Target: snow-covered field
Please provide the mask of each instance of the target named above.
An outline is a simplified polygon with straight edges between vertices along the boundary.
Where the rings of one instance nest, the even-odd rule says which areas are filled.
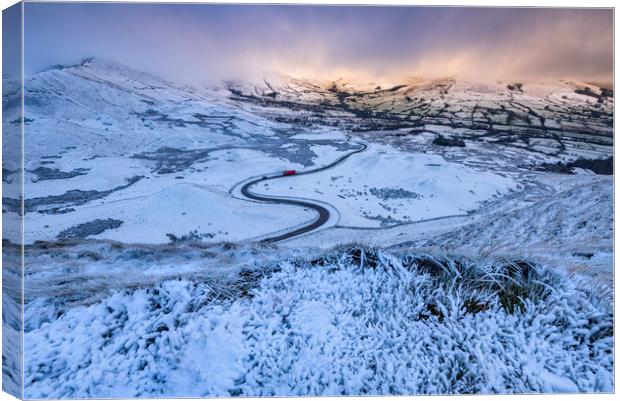
[[[323,82],[280,76],[268,83],[228,82],[214,88],[181,86],[107,61],[89,59],[78,65],[41,72],[25,79],[26,104],[24,193],[25,297],[24,378],[27,398],[198,396],[412,394],[555,392],[608,392],[613,390],[613,206],[613,97],[594,85],[565,81],[526,83],[517,90],[512,83],[485,83],[450,80],[410,81],[392,88],[343,81]],[[19,224],[4,224],[5,294],[5,346],[14,346],[18,311]],[[3,167],[3,216],[16,221],[20,211],[19,162],[5,157]],[[2,128],[13,139],[19,108],[7,106]],[[5,81],[4,103],[17,105],[14,83]],[[270,197],[271,203],[249,199],[242,191],[244,184],[263,178],[248,189],[253,195]],[[325,222],[302,235],[286,236],[318,220]],[[19,370],[19,361],[6,360],[9,371]],[[276,243],[260,242],[275,235],[285,237]],[[14,141],[3,141],[4,151],[11,151]],[[315,206],[293,204],[298,199]],[[17,385],[8,375],[7,386]]]
[[[116,158],[92,160],[92,165],[98,165],[85,175],[63,180],[45,180],[29,185],[33,197],[54,195],[60,196],[74,189],[104,192],[126,177],[141,176],[140,180],[131,186],[84,204],[70,205],[68,213],[34,213],[26,216],[25,242],[31,243],[37,240],[53,240],[64,231],[94,220],[114,219],[123,223],[119,227],[90,235],[88,237],[132,243],[165,243],[169,241],[167,234],[172,234],[178,237],[196,232],[210,242],[247,240],[271,232],[285,229],[311,220],[314,216],[311,212],[288,206],[274,207],[232,198],[228,192],[236,182],[257,174],[256,165],[266,172],[277,171],[279,167],[292,165],[284,160],[268,157],[264,153],[246,149],[215,150],[207,161],[194,164],[193,171],[164,175],[154,174],[136,159],[127,159],[130,163],[122,164]]]
[[[317,199],[333,204],[340,213],[338,226],[378,227],[467,213],[479,207],[483,203],[505,194],[517,187],[517,182],[507,177],[485,171],[476,171],[459,164],[447,162],[443,157],[435,155],[403,153],[389,146],[373,145],[365,152],[358,154],[332,169],[309,175],[281,179],[256,191],[262,194],[275,194]]]

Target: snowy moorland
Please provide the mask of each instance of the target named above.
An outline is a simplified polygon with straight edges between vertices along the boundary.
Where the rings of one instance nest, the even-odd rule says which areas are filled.
[[[243,267],[231,267],[226,275],[211,256],[189,258],[177,273],[178,258],[163,251],[98,249],[117,264],[143,267],[148,271],[120,279],[114,291],[104,287],[117,273],[101,278],[100,261],[79,275],[87,285],[80,291],[66,284],[54,285],[53,297],[35,296],[44,287],[61,279],[55,275],[39,280],[26,290],[34,296],[26,313],[26,396],[48,398],[188,396],[395,394],[565,392],[612,391],[613,319],[609,288],[553,269],[524,262],[438,257],[404,251],[390,253],[352,246],[310,256],[289,253],[283,262],[275,262],[269,249],[248,258],[247,250],[231,250],[236,261],[244,260]],[[166,269],[168,278],[156,281],[149,280],[153,269]],[[70,255],[76,269],[94,255]],[[189,250],[180,253],[183,260]]]
[[[301,79],[280,75],[260,82],[225,82],[213,88],[181,85],[107,61],[89,58],[76,65],[54,68],[25,78],[24,201],[21,211],[19,159],[3,158],[3,216],[7,222],[24,216],[24,381],[26,398],[495,393],[613,391],[613,92],[595,85],[571,81],[523,82],[470,82],[448,78],[440,80],[403,80],[402,85]],[[20,224],[5,224],[3,247],[4,267],[4,347],[19,347],[19,256],[21,237]],[[4,80],[4,153],[10,153],[19,141],[19,94],[17,83]],[[5,388],[18,387],[20,360],[5,360]]]

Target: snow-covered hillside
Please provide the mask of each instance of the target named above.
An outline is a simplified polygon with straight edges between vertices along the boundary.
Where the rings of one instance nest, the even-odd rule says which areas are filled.
[[[228,192],[235,184],[251,177],[290,169],[303,170],[326,165],[362,142],[370,144],[368,152],[353,157],[338,168],[289,185],[284,180],[271,187],[271,194],[295,195],[333,203],[341,214],[340,225],[364,227],[383,226],[469,212],[509,189],[521,188],[523,172],[557,169],[556,163],[569,163],[577,159],[604,159],[611,154],[611,112],[614,100],[597,88],[573,82],[527,83],[518,87],[502,83],[485,84],[447,80],[423,82],[409,81],[389,89],[337,80],[330,83],[281,77],[255,85],[232,81],[214,89],[183,86],[106,61],[89,59],[77,65],[57,68],[28,77],[25,82],[25,176],[26,242],[55,240],[73,229],[84,233],[84,237],[148,243],[168,242],[168,233],[180,237],[194,231],[211,242],[247,240],[305,223],[309,217],[297,208],[277,207],[278,219],[272,218],[268,208],[232,198]],[[211,214],[203,215],[199,208],[151,207],[173,203],[177,200],[257,211],[251,218],[261,230],[248,230],[236,223],[234,214],[214,206]],[[18,103],[9,81],[4,102],[7,115],[15,115]],[[16,213],[19,207],[18,194],[5,193],[4,213]],[[18,166],[4,165],[5,179],[10,181]],[[109,227],[98,225],[92,221],[110,220],[121,222]],[[396,193],[421,195],[404,197],[404,202],[392,197]],[[145,234],[144,223],[153,228]],[[457,171],[472,167],[472,172]]]
[[[167,396],[564,392],[613,390],[611,284],[613,273],[613,92],[583,82],[468,82],[449,78],[431,81],[407,79],[391,88],[339,79],[322,81],[275,75],[260,82],[225,82],[213,88],[181,85],[104,60],[87,59],[77,65],[54,68],[25,78],[24,240],[25,244],[25,378],[28,398]],[[5,226],[4,258],[12,263],[5,284],[5,330],[19,317],[19,224]],[[3,97],[5,151],[19,140],[19,92],[15,82],[5,81]],[[21,210],[19,185],[6,185],[3,200],[4,217],[17,219]],[[19,160],[4,158],[3,182],[19,183]]]

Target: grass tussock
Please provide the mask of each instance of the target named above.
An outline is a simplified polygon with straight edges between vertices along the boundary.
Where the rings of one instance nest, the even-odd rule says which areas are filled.
[[[475,314],[489,309],[492,301],[497,301],[506,312],[511,313],[523,311],[527,301],[536,302],[544,299],[553,289],[553,275],[532,263],[521,260],[477,260],[461,257],[437,256],[424,253],[404,253],[395,258],[394,255],[383,252],[378,249],[359,244],[353,244],[337,248],[335,253],[321,256],[310,260],[309,264],[316,267],[333,266],[332,267],[352,266],[359,269],[377,269],[404,268],[429,277],[436,286],[446,290],[472,294],[468,297],[464,297],[462,307],[466,312]],[[428,312],[432,315],[442,316],[431,303],[428,307]]]

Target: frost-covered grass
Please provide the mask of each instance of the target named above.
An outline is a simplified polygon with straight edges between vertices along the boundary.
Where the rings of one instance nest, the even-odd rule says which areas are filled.
[[[541,195],[527,191],[512,201],[504,201],[496,208],[477,215],[471,223],[437,236],[428,235],[409,244],[417,248],[448,249],[459,254],[517,255],[561,267],[566,270],[599,277],[603,282],[610,282],[613,274],[613,178],[599,175],[577,176],[546,176],[543,182],[546,188]]]
[[[41,307],[55,311],[28,328],[25,338],[25,374],[26,398],[189,396],[496,393],[613,391],[613,323],[611,290],[579,276],[570,276],[550,267],[532,265],[524,261],[479,260],[405,252],[393,253],[352,245],[309,256],[290,255],[281,261],[230,270],[224,287],[205,274],[180,276],[143,287],[121,289],[96,302],[65,307],[59,297],[47,298],[42,294],[27,305],[27,315],[34,316]]]

